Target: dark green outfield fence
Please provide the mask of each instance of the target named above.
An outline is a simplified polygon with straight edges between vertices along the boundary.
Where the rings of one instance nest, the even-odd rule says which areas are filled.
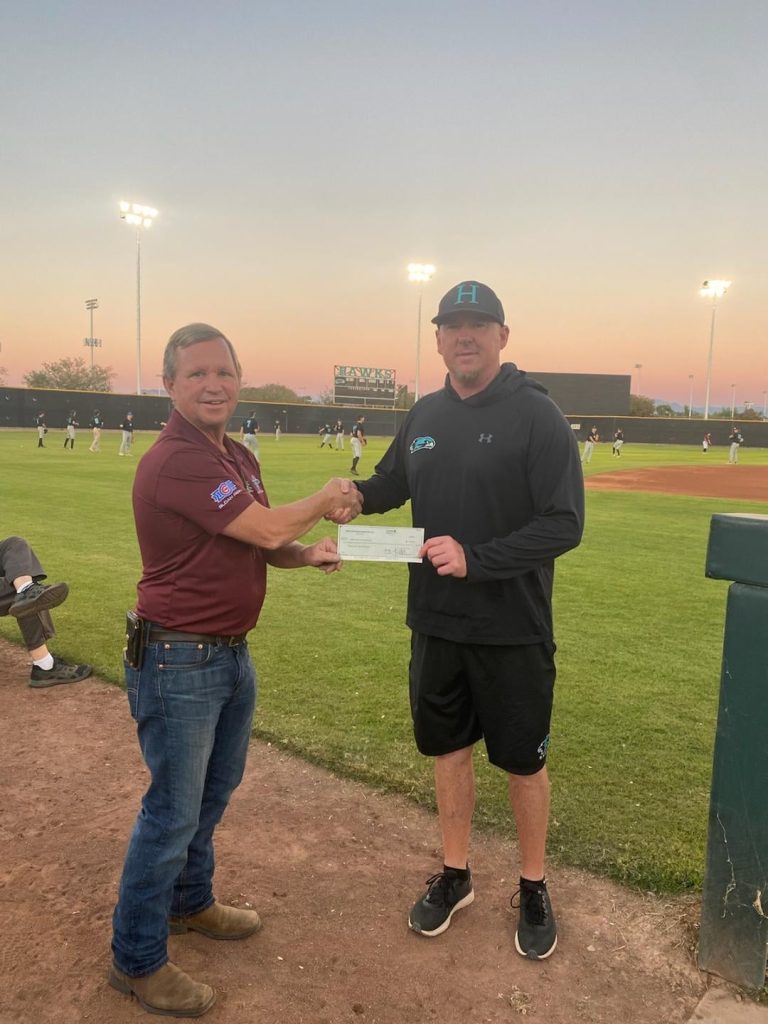
[[[70,411],[76,411],[81,428],[85,428],[97,408],[104,418],[106,429],[116,429],[127,412],[133,412],[135,430],[159,430],[161,425],[170,416],[171,404],[167,397],[19,388],[1,388],[0,393],[0,427],[17,429],[34,428],[38,413],[45,412],[47,426],[51,429],[63,429]],[[403,410],[350,408],[301,404],[253,402],[240,402],[229,426],[229,430],[238,431],[242,421],[254,409],[262,432],[271,432],[279,419],[283,433],[296,434],[316,433],[326,422],[334,423],[337,418],[341,418],[348,433],[357,415],[365,415],[367,432],[376,435],[392,436],[405,414]]]
[[[714,446],[727,446],[732,424],[731,420],[672,417],[643,417],[579,415],[568,414],[567,418],[574,428],[578,439],[584,439],[592,426],[596,426],[602,441],[611,441],[614,433],[618,428],[622,428],[627,446],[634,443],[701,445],[704,433],[710,432]],[[768,447],[768,421],[735,420],[747,447]]]
[[[574,426],[577,437],[582,441],[592,426],[596,426],[603,441],[610,441],[617,428],[622,427],[627,445],[640,443],[700,445],[705,430],[711,432],[715,446],[725,445],[732,426],[728,420],[649,417],[637,418],[625,415],[629,405],[629,376],[616,375],[530,373],[543,384]],[[76,410],[81,428],[86,428],[94,410],[99,409],[105,419],[107,429],[115,429],[128,411],[133,411],[136,430],[158,430],[171,413],[168,397],[0,387],[0,428],[33,428],[38,412],[45,411],[48,428],[62,429],[71,410]],[[323,424],[341,418],[347,432],[358,415],[365,415],[367,434],[392,437],[405,416],[405,410],[307,404],[240,402],[230,425],[231,430],[238,430],[243,419],[254,409],[262,432],[271,432],[278,419],[284,434],[315,434]],[[750,421],[738,422],[747,447],[768,447],[768,422]],[[593,411],[584,414],[572,410],[586,407]]]
[[[32,428],[39,411],[45,411],[48,428],[63,428],[71,411],[76,410],[81,427],[85,427],[97,408],[104,417],[107,429],[115,429],[128,411],[133,412],[135,429],[156,431],[171,413],[168,397],[6,387],[0,389],[0,428]],[[341,418],[347,432],[358,415],[365,415],[367,434],[383,436],[393,436],[407,412],[388,408],[257,402],[242,401],[230,424],[230,430],[238,430],[243,419],[254,409],[262,432],[272,431],[276,421],[280,421],[282,431],[289,434],[314,434],[326,423]],[[543,384],[559,407],[566,412],[588,407],[594,415],[623,415],[628,411],[630,398],[630,376],[624,375],[532,372],[531,376]]]

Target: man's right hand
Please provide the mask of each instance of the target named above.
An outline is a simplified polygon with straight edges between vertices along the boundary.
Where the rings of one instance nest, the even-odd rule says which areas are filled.
[[[333,478],[324,486],[323,491],[328,497],[330,502],[330,507],[324,518],[341,526],[348,523],[362,512],[363,497],[352,481],[341,478]]]

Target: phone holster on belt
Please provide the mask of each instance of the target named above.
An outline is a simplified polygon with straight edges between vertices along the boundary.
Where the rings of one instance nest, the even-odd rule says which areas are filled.
[[[135,611],[128,611],[126,615],[126,645],[124,649],[124,656],[129,666],[139,671],[142,667],[145,648],[145,638],[149,623],[139,617]]]

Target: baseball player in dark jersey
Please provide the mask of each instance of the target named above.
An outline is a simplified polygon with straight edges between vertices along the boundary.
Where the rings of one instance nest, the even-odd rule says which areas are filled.
[[[363,446],[367,445],[367,441],[364,428],[365,416],[359,416],[356,420],[350,432],[350,442],[353,454],[352,465],[350,471],[352,475],[359,475],[357,468],[358,463],[361,456]]]
[[[121,436],[121,443],[119,451],[120,456],[132,456],[133,433],[134,429],[132,412],[128,412],[123,420],[120,424]]]
[[[89,447],[89,451],[94,452],[100,452],[100,447],[101,433],[104,426],[104,420],[99,410],[95,409],[90,421],[90,426],[92,430],[92,442]]]
[[[729,445],[729,453],[728,460],[729,464],[737,464],[739,448],[743,442],[743,437],[740,431],[734,427],[731,432],[728,439]]]
[[[77,416],[76,411],[72,410],[66,420],[66,435],[64,443],[64,448],[67,449],[68,445],[72,451],[74,448],[76,433],[76,428],[79,424],[76,417]]]
[[[247,418],[243,422],[241,427],[240,436],[241,440],[244,444],[254,455],[257,460],[259,459],[259,448],[258,441],[259,425],[256,419],[256,413],[254,409]]]
[[[591,460],[595,444],[599,441],[599,434],[596,426],[593,426],[590,431],[584,444],[583,453],[581,459],[582,463],[589,463]]]

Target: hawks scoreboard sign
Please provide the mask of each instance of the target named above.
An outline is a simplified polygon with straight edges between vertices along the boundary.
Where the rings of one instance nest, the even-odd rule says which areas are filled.
[[[334,404],[374,405],[394,405],[397,391],[396,384],[396,370],[388,369],[354,366],[334,365]]]

